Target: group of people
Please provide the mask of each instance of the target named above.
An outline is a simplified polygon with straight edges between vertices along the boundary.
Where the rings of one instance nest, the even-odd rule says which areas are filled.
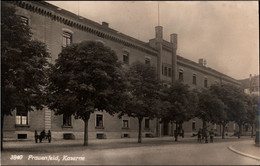
[[[214,134],[214,130],[212,128],[209,132],[206,128],[202,129],[200,128],[197,134],[198,138],[198,142],[200,142],[201,144],[202,140],[205,140],[205,143],[208,143],[208,137],[210,137],[210,143],[213,143]]]
[[[205,143],[208,143],[208,136],[210,139],[210,143],[213,143],[214,136],[215,134],[213,129],[210,130],[210,131],[206,128],[201,129],[200,127],[199,130],[197,134],[197,135],[198,139],[196,140],[201,143],[204,139]],[[175,142],[176,140],[177,142],[178,136],[182,136],[180,137],[184,138],[184,132],[183,128],[179,128],[175,130],[174,131]],[[195,137],[196,135],[196,134],[194,135]]]

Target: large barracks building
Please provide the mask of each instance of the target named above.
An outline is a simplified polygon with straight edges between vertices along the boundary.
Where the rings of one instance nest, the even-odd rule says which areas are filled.
[[[14,6],[17,10],[17,15],[21,16],[25,24],[29,25],[33,34],[33,39],[45,42],[51,55],[50,63],[54,63],[63,47],[86,40],[90,40],[102,42],[116,52],[119,60],[127,66],[137,61],[150,64],[156,67],[160,79],[166,87],[176,80],[179,80],[193,88],[206,88],[215,83],[227,83],[240,86],[239,81],[206,66],[204,60],[200,59],[197,63],[187,59],[177,54],[178,42],[177,34],[170,34],[170,41],[163,40],[163,27],[159,26],[155,27],[155,37],[146,42],[141,41],[121,33],[115,30],[110,28],[108,23],[104,22],[100,24],[67,11],[46,2],[20,1],[8,2],[8,4]],[[76,120],[72,117],[56,116],[52,110],[46,109],[25,113],[14,111],[13,116],[9,116],[5,117],[4,126],[4,135],[5,139],[34,139],[34,131],[51,130],[53,139],[72,138],[83,138],[84,124],[82,120]],[[120,119],[115,116],[111,116],[105,112],[101,112],[97,111],[91,115],[89,122],[89,138],[114,138],[137,137],[138,133],[138,120],[126,116]],[[175,128],[174,124],[161,122],[161,124],[159,119],[154,119],[144,118],[142,126],[143,137],[172,135]],[[196,118],[183,124],[184,130],[187,135],[197,131],[202,127],[202,122]],[[235,130],[236,126],[231,124],[225,129],[231,133]],[[219,133],[221,128],[213,123],[211,127]]]

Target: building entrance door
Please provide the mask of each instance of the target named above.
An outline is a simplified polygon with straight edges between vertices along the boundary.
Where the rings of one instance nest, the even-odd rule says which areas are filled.
[[[168,122],[164,122],[163,125],[163,135],[165,136],[169,135],[168,130],[169,127]]]

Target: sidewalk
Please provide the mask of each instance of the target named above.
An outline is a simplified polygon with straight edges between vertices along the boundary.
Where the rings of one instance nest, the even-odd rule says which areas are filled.
[[[254,141],[252,140],[250,141],[245,141],[241,143],[237,144],[233,144],[228,147],[230,150],[241,155],[249,157],[255,159],[260,160],[260,147],[256,146]]]

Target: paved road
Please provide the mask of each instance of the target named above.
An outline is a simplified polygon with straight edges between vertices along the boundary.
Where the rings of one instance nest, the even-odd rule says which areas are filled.
[[[97,142],[95,146],[83,147],[79,144],[69,144],[64,146],[64,144],[50,144],[46,143],[40,144],[26,144],[24,147],[19,144],[21,146],[15,146],[11,144],[9,149],[2,153],[2,164],[23,164],[36,165],[55,164],[82,165],[80,164],[89,165],[127,165],[145,165],[143,164],[156,165],[208,165],[259,165],[260,161],[243,156],[242,156],[231,151],[227,148],[230,144],[236,146],[240,144],[243,144],[254,141],[250,140],[221,142],[217,142],[212,144],[201,144],[189,140],[177,143],[170,141],[165,141],[160,144],[151,142],[147,143],[139,144],[131,142],[120,142],[117,144],[112,145],[118,148],[111,148],[111,143],[107,142],[107,145],[98,146]],[[54,158],[59,157],[60,161],[49,161],[45,160],[43,161],[28,159],[30,155],[43,157],[51,155]],[[70,157],[85,157],[84,161],[82,161],[78,158],[77,161],[62,160],[64,155]],[[22,154],[24,158],[20,161],[14,160],[9,160],[12,154]]]

